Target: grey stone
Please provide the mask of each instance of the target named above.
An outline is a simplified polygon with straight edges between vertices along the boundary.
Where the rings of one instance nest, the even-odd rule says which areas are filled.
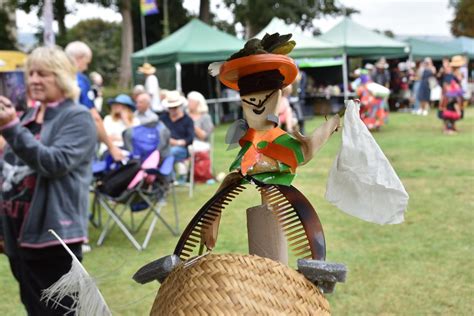
[[[137,283],[144,284],[156,280],[161,283],[163,282],[170,273],[181,261],[179,257],[173,254],[161,258],[151,262],[142,267],[134,274],[133,278]]]
[[[298,259],[297,264],[299,272],[303,274],[306,278],[314,284],[321,288],[325,293],[332,293],[334,289],[336,282],[345,282],[346,279],[347,269],[345,265],[340,263],[333,263],[324,261],[307,259]]]

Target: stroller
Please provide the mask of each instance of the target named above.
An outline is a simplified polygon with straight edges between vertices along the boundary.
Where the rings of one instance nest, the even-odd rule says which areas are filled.
[[[94,165],[95,181],[93,187],[94,196],[92,210],[93,225],[103,228],[96,245],[102,245],[105,239],[116,224],[138,251],[146,249],[157,221],[160,220],[173,235],[177,236],[179,222],[175,194],[172,182],[172,174],[174,159],[169,153],[169,131],[160,121],[138,126],[124,131],[124,142],[126,149],[130,152],[129,159],[126,164],[115,164],[110,157]],[[162,209],[168,205],[167,199],[171,195],[174,221],[174,225],[169,223],[162,214]],[[140,245],[135,236],[145,224],[151,215],[153,218],[148,228],[144,241]],[[103,208],[109,216],[103,227],[102,226],[100,213]],[[130,220],[126,222],[124,218],[125,213],[130,213]],[[140,213],[140,219],[137,224],[135,217]]]

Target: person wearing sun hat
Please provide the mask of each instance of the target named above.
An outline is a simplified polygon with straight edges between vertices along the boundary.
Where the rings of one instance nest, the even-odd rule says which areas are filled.
[[[138,72],[141,73],[145,76],[145,82],[144,84],[146,92],[150,94],[152,99],[151,102],[151,107],[154,112],[158,114],[162,113],[166,109],[161,105],[160,94],[160,88],[158,79],[155,74],[157,69],[150,64],[145,62],[142,66],[138,67]]]
[[[168,113],[163,114],[160,118],[161,120],[170,131],[171,135],[170,142],[170,151],[175,159],[175,163],[178,163],[177,167],[178,181],[184,181],[187,171],[180,162],[186,159],[189,155],[188,146],[192,144],[195,135],[194,130],[194,122],[184,111],[183,107],[186,102],[186,98],[179,93],[179,91],[169,91],[162,103],[168,109]]]
[[[108,136],[113,142],[115,146],[119,147],[123,147],[123,140],[122,135],[124,131],[130,127],[139,125],[140,123],[138,119],[134,115],[136,108],[135,104],[130,96],[123,94],[118,94],[115,98],[108,100],[108,104],[110,107],[110,114],[104,117],[104,126]],[[105,148],[101,147],[102,152]]]
[[[468,76],[468,65],[467,60],[465,56],[458,55],[454,56],[453,55],[451,62],[450,61],[451,66],[456,74],[456,76],[460,79],[462,90],[463,88],[463,96],[464,102],[464,106],[466,106],[467,105],[466,100],[470,100],[471,96],[472,91],[469,89]]]
[[[439,107],[438,117],[444,121],[444,134],[451,135],[458,133],[455,125],[458,120],[462,119],[464,114],[463,107],[463,100],[464,92],[462,87],[463,75],[460,68],[466,64],[465,57],[458,55],[451,57],[451,60],[447,66],[450,69],[442,76],[442,87],[443,95],[442,102],[440,102]]]
[[[390,73],[388,69],[388,62],[387,64],[385,57],[384,59],[383,57],[379,59],[375,65],[375,70],[374,68],[372,75],[371,73],[371,77],[374,82],[379,84],[387,88],[389,88],[390,80]]]

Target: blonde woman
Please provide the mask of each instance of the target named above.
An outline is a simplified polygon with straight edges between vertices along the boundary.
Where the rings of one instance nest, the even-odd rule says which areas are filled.
[[[16,117],[15,108],[7,98],[0,96],[0,134],[5,138],[6,143],[0,175],[2,186],[0,190],[0,213],[3,226],[3,241],[12,272],[19,284],[21,300],[28,315],[61,315],[67,313],[72,304],[72,299],[63,299],[56,307],[49,306],[40,300],[42,290],[47,288],[54,283],[71,268],[71,258],[47,230],[54,229],[65,241],[80,261],[82,257],[81,244],[87,240],[89,186],[91,179],[91,164],[97,138],[96,128],[90,112],[76,102],[79,91],[76,80],[76,69],[72,62],[60,48],[52,47],[38,47],[30,54],[26,63],[26,76],[29,97],[37,102],[38,106],[29,109],[20,120]]]
[[[205,99],[203,95],[197,91],[193,91],[187,94],[188,108],[188,113],[194,122],[194,127],[195,137],[193,143],[193,149],[196,151],[209,151],[210,147],[209,140],[214,128],[211,117],[208,113],[208,107]]]
[[[134,116],[134,112],[136,109],[135,103],[133,102],[132,98],[125,94],[121,94],[112,99],[108,101],[111,110],[109,115],[104,118],[104,126],[108,137],[112,140],[113,144],[119,148],[123,147],[124,144],[122,135],[125,130],[131,127],[136,126],[140,124],[139,120]],[[105,151],[105,146],[101,148]]]

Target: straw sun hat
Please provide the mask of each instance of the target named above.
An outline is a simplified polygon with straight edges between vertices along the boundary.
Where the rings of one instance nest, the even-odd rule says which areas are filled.
[[[450,64],[451,67],[459,67],[463,66],[466,62],[465,58],[464,57],[460,55],[457,55],[452,57]]]
[[[156,68],[152,66],[152,65],[148,63],[144,63],[143,65],[138,68],[138,71],[146,75],[150,75],[155,73],[156,72]]]
[[[166,96],[166,97],[163,101],[163,105],[167,108],[173,108],[181,106],[185,104],[186,100],[187,99],[178,92],[180,91],[169,91]]]

